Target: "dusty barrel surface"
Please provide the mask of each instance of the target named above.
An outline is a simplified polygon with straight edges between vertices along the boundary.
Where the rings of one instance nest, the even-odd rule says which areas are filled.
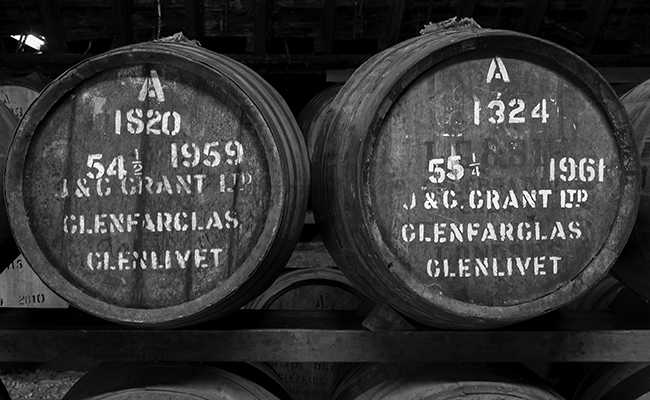
[[[182,400],[198,399],[217,400],[233,399],[252,400],[288,400],[288,397],[278,397],[255,381],[219,368],[205,365],[188,365],[169,363],[126,363],[112,362],[101,364],[87,373],[79,380],[75,384],[64,397],[65,400],[117,399],[151,399],[170,398]]]
[[[305,146],[295,119],[278,93],[256,73],[233,60],[187,43],[151,42],[117,49],[84,61],[60,76],[43,91],[19,124],[11,149],[6,191],[10,206],[11,224],[23,254],[39,276],[54,291],[76,307],[111,321],[138,326],[175,327],[219,317],[240,307],[262,292],[281,271],[298,239],[304,219],[309,188],[309,167]]]
[[[563,48],[540,39],[508,31],[465,29],[426,34],[399,44],[371,58],[352,75],[331,104],[312,158],[312,194],[314,215],[325,244],[341,268],[364,293],[425,324],[445,328],[480,328],[502,326],[538,315],[564,305],[592,286],[610,269],[629,236],[638,207],[640,180],[637,154],[628,118],[614,91],[588,63]]]
[[[420,398],[433,399],[493,399],[562,400],[561,396],[545,384],[534,374],[524,374],[525,368],[515,373],[511,370],[483,365],[443,364],[387,364],[366,364],[353,371],[343,379],[332,396],[332,400],[343,400],[364,399],[368,400]]]
[[[626,362],[624,363],[600,363],[585,376],[576,390],[573,398],[576,400],[597,400],[606,399],[629,400],[643,399],[650,396],[650,363],[642,363]]]

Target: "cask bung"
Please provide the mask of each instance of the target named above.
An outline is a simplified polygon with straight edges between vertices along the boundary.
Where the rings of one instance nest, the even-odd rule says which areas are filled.
[[[402,42],[376,55],[357,69],[332,101],[315,146],[312,162],[312,205],[321,236],[333,258],[355,285],[374,301],[382,301],[407,316],[426,325],[444,328],[478,329],[502,326],[540,315],[569,303],[604,276],[618,257],[632,229],[639,202],[640,177],[638,159],[629,120],[615,92],[588,63],[566,49],[541,39],[509,31],[467,28],[433,32]]]
[[[304,219],[309,188],[309,166],[304,143],[295,119],[278,93],[255,72],[233,60],[188,43],[157,41],[116,49],[81,62],[47,86],[18,125],[9,158],[7,185],[12,228],[21,251],[40,278],[56,293],[76,307],[107,320],[135,326],[164,328],[183,326],[223,316],[246,304],[269,286],[282,269],[297,242]]]

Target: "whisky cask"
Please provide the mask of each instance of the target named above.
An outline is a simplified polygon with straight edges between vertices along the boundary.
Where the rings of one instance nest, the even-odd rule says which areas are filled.
[[[322,267],[310,267],[297,269],[287,269],[280,275],[268,289],[245,307],[252,309],[289,310],[356,310],[361,304],[365,298],[338,269]],[[332,393],[337,383],[356,363],[332,362],[268,362],[277,374],[292,397],[296,399],[309,400],[329,400]]]
[[[332,400],[345,400],[440,399],[467,399],[536,400],[559,400],[564,399],[536,376],[524,368],[511,369],[479,364],[428,364],[406,363],[386,363],[382,364],[365,364],[354,370],[341,381],[332,397]]]
[[[67,400],[120,399],[128,398],[149,399],[158,399],[162,398],[220,400],[230,399],[253,400],[289,400],[289,397],[278,397],[252,379],[212,366],[196,364],[166,363],[135,363],[105,362],[89,371],[73,385],[63,399]]]
[[[20,122],[10,151],[7,187],[11,225],[21,251],[36,273],[52,290],[74,306],[99,317],[132,326],[168,328],[188,325],[223,316],[248,303],[265,289],[282,270],[298,240],[303,223],[309,191],[309,165],[301,132],[285,101],[264,79],[242,64],[190,43],[156,41],[116,49],[77,64],[46,87]]]
[[[312,162],[312,198],[315,220],[325,244],[342,271],[367,295],[426,325],[443,328],[479,329],[503,326],[537,316],[567,304],[597,282],[609,271],[629,237],[639,205],[640,169],[630,121],[615,92],[595,69],[574,53],[544,40],[510,31],[467,28],[434,32],[404,41],[372,57],[354,72],[332,101],[315,146]]]
[[[3,265],[0,270],[5,269],[0,275],[0,308],[67,308],[67,303],[48,288],[36,274],[18,251],[12,238],[8,247],[9,251],[5,251],[0,261]],[[18,120],[23,116],[30,105],[38,96],[40,92],[47,84],[39,74],[35,73],[21,78],[8,78],[0,80],[0,101],[10,109]],[[10,138],[4,140],[3,146],[4,150],[8,151],[13,132]]]
[[[33,78],[30,76],[20,78],[10,78],[0,79],[0,101],[4,103],[19,119],[24,115],[31,104],[38,96],[40,92],[47,84],[34,76]]]
[[[308,101],[298,115],[297,120],[303,134],[306,143],[308,154],[311,160],[318,133],[322,130],[322,126],[328,107],[335,97],[342,85],[340,84],[335,84],[317,93],[317,94]]]

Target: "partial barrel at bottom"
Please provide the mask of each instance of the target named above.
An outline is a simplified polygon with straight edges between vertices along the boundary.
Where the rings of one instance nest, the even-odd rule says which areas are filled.
[[[559,400],[563,398],[533,374],[525,374],[521,371],[514,372],[510,369],[476,364],[365,364],[342,380],[333,396],[332,400],[425,399],[478,399],[525,400]]]
[[[591,371],[582,381],[576,391],[574,398],[576,400],[599,400],[603,399],[630,400],[650,398],[650,363],[638,363],[628,362],[626,363],[601,363]]]
[[[112,362],[101,364],[84,375],[67,393],[63,400],[85,400],[152,399],[169,398],[187,400],[191,399],[218,400],[228,399],[249,400],[278,400],[279,398],[257,383],[251,380],[215,367],[204,365],[193,365],[170,363],[133,363]]]

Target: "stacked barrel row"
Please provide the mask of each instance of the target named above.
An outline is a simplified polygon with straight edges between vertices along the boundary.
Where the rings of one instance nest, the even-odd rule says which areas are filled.
[[[256,73],[231,59],[186,42],[162,41],[127,46],[83,61],[49,84],[18,123],[8,156],[4,187],[13,237],[35,272],[53,291],[78,308],[110,321],[142,327],[179,327],[223,316],[251,302],[277,279],[299,239],[310,194],[316,222],[327,249],[355,290],[377,303],[385,303],[409,319],[428,326],[457,329],[493,328],[528,319],[568,304],[605,277],[624,248],[634,224],[640,199],[641,169],[629,116],[613,90],[587,61],[552,43],[515,32],[468,28],[429,32],[392,47],[366,61],[345,84],[324,94],[301,130],[281,95]]]

